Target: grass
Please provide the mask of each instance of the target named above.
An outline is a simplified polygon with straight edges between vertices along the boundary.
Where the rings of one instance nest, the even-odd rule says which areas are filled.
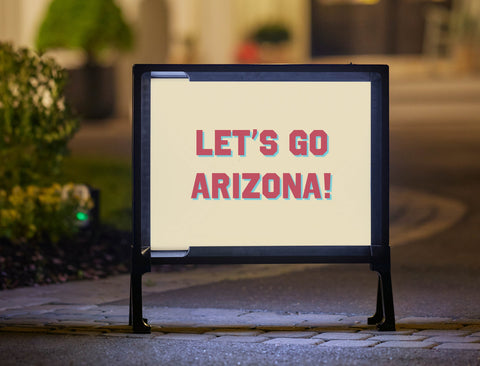
[[[104,158],[96,156],[71,156],[66,158],[64,165],[64,171],[60,182],[65,183],[69,182],[86,184],[91,186],[100,190],[100,215],[101,223],[107,224],[123,230],[131,230],[131,226],[132,212],[131,208],[132,194],[132,187],[131,164],[129,160],[123,159]]]

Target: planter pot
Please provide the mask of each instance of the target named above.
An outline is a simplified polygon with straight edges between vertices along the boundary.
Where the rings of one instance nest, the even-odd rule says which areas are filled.
[[[291,49],[289,43],[271,44],[267,43],[259,44],[259,57],[261,63],[287,63],[291,62]]]
[[[66,99],[77,113],[82,117],[86,119],[101,119],[110,117],[113,115],[115,104],[115,86],[114,69],[112,65],[107,67],[98,65],[87,64],[80,68],[68,70],[69,78],[65,90]]]

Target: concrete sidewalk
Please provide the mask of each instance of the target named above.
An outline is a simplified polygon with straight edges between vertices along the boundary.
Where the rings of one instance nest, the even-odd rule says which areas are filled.
[[[132,334],[128,322],[128,305],[108,305],[113,301],[121,299],[125,300],[128,295],[128,275],[92,282],[80,282],[49,286],[44,288],[21,289],[2,292],[3,308],[0,314],[0,340],[6,336],[20,338],[26,334],[57,336],[64,335],[100,338],[109,337],[152,339],[160,343],[164,341],[221,343],[228,347],[233,343],[256,343],[279,346],[305,346],[347,348],[398,348],[407,351],[419,349],[432,350],[467,350],[480,351],[480,319],[457,319],[441,317],[424,317],[408,316],[397,319],[397,332],[379,332],[372,326],[366,324],[367,314],[352,315],[317,313],[294,313],[239,309],[199,308],[180,308],[145,306],[145,315],[152,325],[152,335]],[[292,266],[270,266],[221,266],[214,268],[198,268],[188,272],[150,275],[145,285],[145,292],[152,293],[148,283],[155,283],[165,291],[177,287],[197,285],[208,278],[210,282],[234,278],[271,276],[275,274],[305,270],[306,266]],[[5,352],[3,341],[0,349]],[[7,302],[15,307],[10,309]]]

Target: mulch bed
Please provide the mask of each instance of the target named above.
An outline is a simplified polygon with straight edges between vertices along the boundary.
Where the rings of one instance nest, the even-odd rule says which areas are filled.
[[[0,289],[9,289],[19,287],[58,283],[74,280],[85,279],[96,279],[117,274],[128,273],[129,269],[130,255],[131,233],[107,227],[102,227],[93,232],[80,232],[73,238],[61,241],[55,244],[50,243],[34,244],[30,243],[14,244],[4,239],[0,239]]]
[[[108,226],[102,226],[94,231],[81,231],[76,237],[61,241],[57,244],[45,243],[34,245],[30,243],[18,244],[13,244],[7,240],[0,238],[0,290],[11,289],[19,287],[36,286],[78,280],[93,280],[119,274],[129,273],[130,267],[131,243],[131,232],[119,230]],[[152,272],[166,272],[183,271],[197,267],[194,265],[156,265],[152,267]]]

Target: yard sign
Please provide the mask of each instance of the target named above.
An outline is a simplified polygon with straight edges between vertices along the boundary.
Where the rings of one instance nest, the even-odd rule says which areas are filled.
[[[377,313],[370,321],[385,329],[394,328],[391,294],[388,234],[388,67],[379,65],[135,65],[134,70],[134,233],[132,279],[132,322],[136,332],[149,329],[141,317],[141,275],[149,270],[150,263],[234,263],[341,262],[368,263],[380,274]]]

